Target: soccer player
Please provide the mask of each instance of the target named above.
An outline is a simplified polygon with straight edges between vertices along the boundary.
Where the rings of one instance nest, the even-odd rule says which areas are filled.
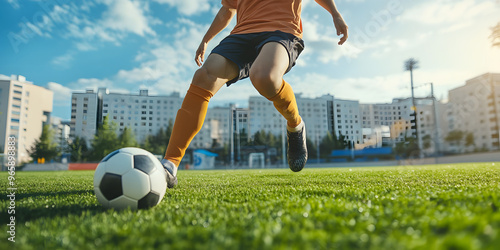
[[[302,37],[301,6],[301,0],[222,0],[222,5],[196,51],[195,61],[200,68],[195,72],[189,89],[177,114],[170,140],[162,163],[166,170],[168,187],[171,188],[177,184],[177,168],[189,145],[192,140],[202,127],[206,114],[209,101],[219,90],[225,84],[229,86],[241,79],[249,77],[253,85],[259,93],[273,103],[275,107],[287,121],[287,131],[288,147],[287,158],[290,169],[296,172],[302,170],[307,160],[306,133],[304,121],[300,117],[294,93],[290,85],[283,80],[283,75],[289,71],[295,64],[296,59],[304,48]],[[315,0],[331,14],[338,36],[343,35],[337,44],[342,45],[348,37],[348,28],[337,9],[333,0]],[[232,32],[215,47],[204,62],[204,57],[207,45],[212,39],[228,25],[235,14],[237,15],[237,22]]]

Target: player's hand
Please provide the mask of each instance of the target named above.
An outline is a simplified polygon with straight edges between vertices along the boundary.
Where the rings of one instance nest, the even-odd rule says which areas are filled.
[[[198,66],[202,66],[202,64],[204,61],[204,56],[206,49],[207,45],[208,44],[202,41],[199,46],[196,52],[195,59],[195,61]]]
[[[337,16],[333,18],[334,23],[337,33],[338,36],[343,35],[338,43],[338,45],[340,45],[344,44],[348,37],[348,27],[340,14]]]

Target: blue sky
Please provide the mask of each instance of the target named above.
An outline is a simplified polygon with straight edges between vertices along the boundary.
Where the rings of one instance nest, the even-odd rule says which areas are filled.
[[[161,0],[143,1],[121,0],[51,0],[41,1],[0,0],[0,79],[19,73],[35,84],[54,90],[54,115],[69,120],[71,92],[100,87],[108,87],[111,92],[138,93],[139,89],[148,88],[152,94],[167,95],[174,91],[184,94],[197,67],[194,61],[195,50],[220,6],[220,0]],[[491,28],[500,22],[500,0],[429,0],[413,1],[391,0],[336,0],[337,5],[349,27],[350,37],[345,45],[339,46],[330,15],[312,0],[304,0],[302,15],[306,48],[292,71],[285,76],[297,93],[314,98],[328,93],[342,99],[358,100],[362,103],[390,102],[394,98],[410,96],[409,72],[404,72],[403,62],[412,57],[418,59],[420,68],[414,74],[416,86],[433,81],[438,98],[446,99],[448,90],[464,84],[466,80],[487,72],[500,72],[500,48],[491,47]],[[212,100],[211,105],[222,105],[232,102],[244,107],[249,95],[258,95],[247,79],[227,88],[223,88]],[[234,21],[208,45],[210,51],[235,25]],[[429,95],[429,86],[416,89],[416,96]]]

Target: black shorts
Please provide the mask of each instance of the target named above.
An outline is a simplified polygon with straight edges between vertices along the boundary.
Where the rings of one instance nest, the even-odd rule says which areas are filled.
[[[287,73],[295,64],[295,62],[299,55],[304,50],[304,44],[303,40],[291,34],[279,31],[274,31],[272,32],[264,32],[244,34],[234,34],[228,36],[219,43],[211,52],[222,56],[235,63],[239,68],[239,76],[227,82],[227,86],[241,79],[249,77],[250,68],[264,45],[269,42],[277,42],[283,45],[287,51],[289,56],[289,66],[285,73]]]

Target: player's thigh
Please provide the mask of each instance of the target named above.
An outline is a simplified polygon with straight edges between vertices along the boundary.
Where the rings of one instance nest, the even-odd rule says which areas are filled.
[[[258,81],[261,80],[266,80],[270,81],[275,82],[281,85],[282,78],[289,66],[289,58],[288,53],[284,46],[277,42],[269,42],[264,45],[259,53],[250,70],[250,78]]]
[[[210,91],[215,94],[226,82],[237,77],[239,74],[239,69],[237,65],[231,61],[222,56],[214,53],[209,55],[202,67],[196,71],[195,75],[194,75],[192,84],[196,85]]]

